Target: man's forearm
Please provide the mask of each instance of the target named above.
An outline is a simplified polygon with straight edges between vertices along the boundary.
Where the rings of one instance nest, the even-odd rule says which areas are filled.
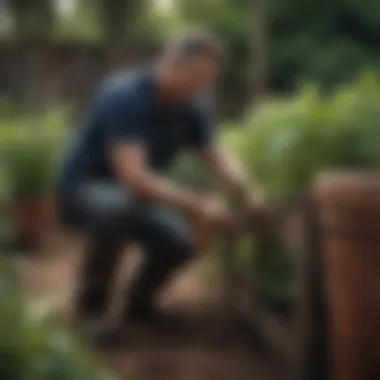
[[[229,155],[218,149],[213,149],[202,153],[203,160],[209,168],[218,178],[221,183],[221,185],[231,192],[234,198],[240,202],[252,205],[256,203],[261,203],[263,198],[262,192],[260,188],[244,169],[242,164],[237,160]]]
[[[141,173],[126,181],[123,183],[130,189],[135,192],[137,196],[152,202],[162,203],[179,210],[187,214],[193,214],[199,205],[200,197],[194,192],[189,190],[183,189],[160,176],[155,175],[152,173]]]
[[[220,173],[223,182],[231,192],[234,200],[247,206],[252,207],[262,203],[263,199],[263,194],[261,189],[249,176],[244,170],[240,163],[229,158],[227,163],[222,169]]]
[[[254,184],[240,163],[232,157],[228,156],[224,156],[215,164],[214,170],[217,176],[225,187],[226,187],[234,193],[241,194],[246,192],[251,191]]]

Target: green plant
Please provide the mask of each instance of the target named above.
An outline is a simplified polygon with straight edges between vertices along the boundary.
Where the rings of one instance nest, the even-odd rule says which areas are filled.
[[[363,170],[380,168],[380,78],[376,75],[365,73],[355,84],[339,87],[330,96],[323,96],[316,86],[303,87],[293,98],[274,99],[264,104],[259,110],[255,109],[244,121],[246,127],[226,130],[221,137],[222,144],[241,159],[251,174],[261,182],[270,198],[302,195],[307,191],[314,176],[318,171],[326,169],[356,169]],[[262,299],[269,304],[288,304],[292,297],[292,273],[289,258],[285,253],[274,249],[263,253],[263,260],[259,265],[260,282],[259,286]],[[242,275],[252,276],[242,271]]]
[[[213,184],[212,180],[205,169],[200,163],[196,156],[188,153],[180,156],[174,165],[170,174],[175,181],[181,185],[198,190],[208,190],[212,188]]]
[[[305,191],[316,172],[325,169],[337,168],[378,169],[380,165],[380,130],[379,126],[380,114],[380,79],[376,75],[365,74],[354,85],[338,87],[331,96],[322,96],[315,86],[304,87],[294,98],[276,99],[264,104],[260,110],[251,113],[246,120],[246,128],[227,132],[222,138],[223,144],[241,158],[251,173],[261,181],[269,195],[277,196],[294,195]]]
[[[44,195],[49,192],[52,183],[51,179],[52,173],[52,162],[50,148],[41,142],[32,142],[24,142],[14,147],[12,151],[9,155],[11,178],[13,194],[16,197],[26,197],[31,196]]]
[[[294,295],[293,269],[291,264],[289,252],[288,252],[280,247],[269,247],[261,253],[258,278],[260,295],[262,300],[272,306],[283,306],[292,304]]]
[[[16,120],[12,122],[4,122],[0,124],[0,152],[1,156],[7,163],[6,170],[13,196],[20,198],[30,197],[49,194],[52,190],[57,161],[65,143],[65,134],[62,128],[62,117],[58,114],[49,114],[44,120]]]
[[[13,225],[10,216],[10,211],[8,207],[10,201],[11,195],[9,180],[7,173],[7,165],[1,159],[0,162],[3,164],[0,164],[0,247],[7,247],[12,240],[12,229]]]
[[[0,296],[2,301],[0,305],[0,378],[10,380],[113,380],[111,376],[103,371],[95,361],[90,356],[81,342],[73,337],[66,331],[51,321],[48,316],[35,312],[34,308],[29,307],[22,295],[17,282],[12,263],[7,259],[0,255]]]

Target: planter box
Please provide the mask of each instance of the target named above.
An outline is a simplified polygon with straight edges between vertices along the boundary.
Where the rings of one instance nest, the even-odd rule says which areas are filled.
[[[38,197],[24,198],[17,199],[12,202],[12,213],[16,237],[22,248],[29,249],[37,248],[48,231],[54,220],[54,206],[53,197],[49,196],[42,196]]]

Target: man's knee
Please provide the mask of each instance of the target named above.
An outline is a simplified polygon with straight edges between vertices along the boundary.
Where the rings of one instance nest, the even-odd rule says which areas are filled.
[[[141,232],[140,239],[145,247],[148,254],[159,261],[176,265],[188,260],[194,251],[195,247],[190,231],[186,223],[179,217],[175,214],[167,213],[156,215],[146,222]]]
[[[98,238],[117,236],[126,232],[130,229],[132,215],[132,197],[125,191],[116,185],[107,183],[98,182],[85,184],[78,188],[73,196],[77,208],[83,216],[85,226],[88,227],[93,235]]]

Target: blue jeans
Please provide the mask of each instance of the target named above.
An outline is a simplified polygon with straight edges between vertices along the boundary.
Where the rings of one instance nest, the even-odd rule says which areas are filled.
[[[62,215],[65,220],[80,226],[85,229],[90,239],[85,263],[81,277],[77,303],[78,313],[93,316],[102,314],[105,310],[108,295],[120,257],[121,248],[126,240],[137,240],[142,244],[146,257],[145,264],[138,275],[132,288],[130,303],[132,309],[143,309],[152,308],[154,296],[167,279],[169,275],[190,257],[193,247],[187,224],[184,217],[166,207],[156,204],[149,204],[138,199],[126,190],[112,183],[96,182],[89,182],[78,187],[61,198],[61,205]]]

